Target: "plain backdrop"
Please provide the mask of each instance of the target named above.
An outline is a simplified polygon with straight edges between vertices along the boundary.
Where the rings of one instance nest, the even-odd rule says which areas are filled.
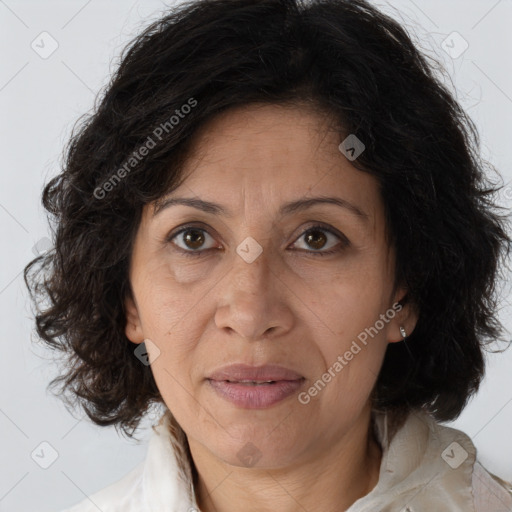
[[[49,231],[40,198],[43,185],[59,171],[62,149],[77,118],[92,108],[96,93],[107,83],[120,51],[128,41],[172,4],[156,0],[124,1],[77,0],[47,1],[0,0],[0,113],[0,220],[2,244],[0,274],[0,308],[2,336],[0,420],[1,438],[0,512],[57,512],[122,477],[144,458],[150,433],[148,421],[139,432],[139,443],[119,436],[113,427],[95,427],[80,410],[73,416],[46,388],[49,381],[58,372],[51,355],[34,337],[31,308],[22,278],[22,268],[35,254],[48,248]],[[483,156],[499,169],[508,188],[502,193],[501,204],[510,209],[512,202],[512,150],[510,125],[512,120],[512,74],[510,65],[512,1],[450,0],[425,1],[395,0],[374,3],[402,22],[418,44],[441,61],[451,77],[451,89],[475,121],[481,134]],[[489,357],[487,374],[480,391],[453,425],[470,435],[478,448],[480,459],[489,470],[512,481],[512,349]],[[508,329],[512,330],[510,281],[505,284],[500,314]]]

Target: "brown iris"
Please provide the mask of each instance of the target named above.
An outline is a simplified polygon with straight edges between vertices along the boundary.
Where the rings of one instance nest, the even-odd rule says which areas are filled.
[[[309,231],[305,234],[306,243],[316,249],[321,249],[325,244],[327,240],[326,235],[319,230],[314,229]],[[317,236],[312,235],[311,233],[317,234]]]
[[[205,239],[203,232],[199,230],[195,229],[190,229],[185,233],[184,238],[185,243],[192,249],[197,249],[201,247],[204,243]]]

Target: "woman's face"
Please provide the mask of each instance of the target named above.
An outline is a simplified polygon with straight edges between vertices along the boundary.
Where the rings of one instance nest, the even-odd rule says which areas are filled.
[[[229,464],[275,468],[309,459],[330,448],[336,441],[363,426],[369,415],[369,397],[380,370],[387,343],[401,341],[400,324],[410,335],[416,321],[411,311],[397,304],[407,290],[399,289],[393,295],[394,253],[386,247],[383,205],[375,178],[354,168],[338,147],[342,141],[318,114],[268,105],[232,110],[216,118],[203,130],[186,168],[187,179],[166,199],[194,199],[196,205],[165,202],[146,206],[134,244],[130,276],[135,301],[128,299],[126,334],[135,344],[146,340],[152,371],[163,399],[193,444]],[[247,373],[221,369],[232,364],[248,365]],[[338,204],[311,200],[325,197],[337,198]],[[269,384],[250,384],[242,380],[275,380]],[[259,368],[277,364],[289,372]],[[284,205],[305,200],[293,208]],[[202,205],[201,200],[218,206]]]

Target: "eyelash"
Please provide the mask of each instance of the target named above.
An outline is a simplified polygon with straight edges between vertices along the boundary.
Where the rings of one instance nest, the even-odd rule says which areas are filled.
[[[341,240],[341,248],[339,244],[332,249],[325,251],[309,251],[301,250],[307,252],[313,255],[322,257],[339,252],[349,246],[350,242],[344,235],[338,234],[322,225],[317,224],[307,228],[300,234],[296,240],[298,240],[308,232],[318,230],[327,232],[335,236]],[[166,239],[166,241],[172,243],[172,240],[182,233],[193,229],[198,231],[209,232],[206,230],[194,225],[185,225],[176,232],[172,232]],[[199,250],[195,251],[185,250],[175,245],[177,251],[189,257],[200,257],[205,255],[205,253],[214,249]]]

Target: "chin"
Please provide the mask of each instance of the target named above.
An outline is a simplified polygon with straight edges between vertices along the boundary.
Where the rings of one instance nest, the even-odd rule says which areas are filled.
[[[222,435],[216,434],[217,443],[214,447],[206,445],[217,457],[226,463],[238,467],[269,469],[273,469],[285,466],[292,463],[297,458],[299,441],[288,430],[288,436],[283,441],[282,436],[272,436],[276,425],[257,429],[252,425],[245,428],[237,428],[237,436],[226,432]],[[206,437],[211,440],[213,436]]]

